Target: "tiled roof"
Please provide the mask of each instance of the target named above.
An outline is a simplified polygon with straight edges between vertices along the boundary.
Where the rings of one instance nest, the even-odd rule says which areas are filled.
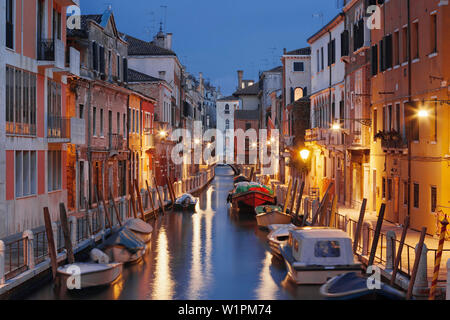
[[[247,88],[237,90],[233,95],[239,96],[240,95],[258,95],[260,90],[259,83],[260,82],[253,84],[252,86],[246,87]]]
[[[91,20],[99,24],[101,24],[103,16],[102,14],[97,14],[93,15],[81,15],[80,18],[80,29],[71,29],[67,28],[67,36],[70,37],[87,37],[87,33],[88,21]]]
[[[240,99],[238,98],[236,98],[238,97],[231,95],[233,96],[224,97],[217,100],[218,101],[235,101]]]
[[[162,79],[156,78],[143,73],[137,71],[132,69],[128,69],[128,81],[129,83],[136,82],[156,82],[163,81]]]
[[[122,34],[123,39],[128,42],[129,46],[128,47],[128,52],[129,56],[176,56],[175,52],[158,46],[153,43],[138,39],[129,35]]]
[[[311,49],[310,47],[306,47],[304,48],[298,49],[287,52],[285,55],[311,55]]]
[[[259,111],[257,110],[236,110],[234,116],[235,114],[235,119],[248,120],[258,120],[259,118]]]

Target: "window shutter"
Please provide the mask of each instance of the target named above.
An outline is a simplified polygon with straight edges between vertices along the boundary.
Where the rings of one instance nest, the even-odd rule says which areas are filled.
[[[98,46],[96,42],[94,41],[92,44],[92,58],[93,62],[92,66],[93,70],[98,71]]]
[[[100,70],[99,70],[101,74],[105,74],[105,48],[102,46],[100,46],[99,55],[100,53]]]
[[[123,80],[124,82],[128,82],[128,62],[127,58],[123,58]]]
[[[372,46],[371,55],[371,62],[372,72],[372,76],[376,75],[378,72],[378,47],[379,46],[376,45]]]
[[[385,40],[386,50],[386,68],[392,68],[393,62],[393,58],[392,35],[388,35]]]
[[[384,68],[385,64],[384,57],[385,57],[384,52],[385,54],[384,45],[384,39],[381,39],[379,43],[379,54],[380,60],[379,65],[380,63],[379,68],[380,72],[382,72],[386,69]]]
[[[331,43],[332,55],[332,63],[333,65],[336,61],[336,42],[334,38]]]
[[[332,48],[331,42],[329,42],[327,47],[328,59],[328,66],[331,66],[332,54],[331,46]]]
[[[341,56],[348,56],[349,52],[349,32],[350,31],[346,30],[341,34]]]

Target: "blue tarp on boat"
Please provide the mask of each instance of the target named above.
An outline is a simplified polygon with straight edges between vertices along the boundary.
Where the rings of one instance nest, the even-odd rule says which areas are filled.
[[[132,231],[125,227],[122,227],[116,231],[105,241],[104,246],[106,247],[110,247],[118,245],[123,246],[131,253],[135,253],[145,248],[145,244],[140,241]]]

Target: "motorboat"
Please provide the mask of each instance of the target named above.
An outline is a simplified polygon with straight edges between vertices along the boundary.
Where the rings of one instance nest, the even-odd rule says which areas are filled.
[[[280,246],[280,252],[284,259],[288,272],[290,278],[298,285],[309,284],[323,284],[330,279],[343,273],[356,272],[361,272],[361,264],[356,261],[352,248],[352,241],[348,234],[341,230],[328,228],[314,227],[306,227],[289,230],[289,236],[288,243]]]
[[[123,263],[110,263],[108,255],[97,249],[93,249],[90,254],[91,258],[91,262],[79,262],[62,266],[56,270],[62,285],[69,290],[79,290],[94,287],[98,287],[110,285],[118,279],[122,272],[123,267]]]
[[[134,233],[138,239],[142,242],[146,244],[150,242],[152,234],[153,228],[151,225],[145,222],[141,219],[130,219],[126,221],[125,220],[124,226]]]
[[[191,211],[195,211],[196,206],[198,201],[198,199],[194,197],[190,194],[184,194],[176,200],[174,207],[174,210],[180,210],[180,211],[184,210]]]
[[[126,227],[122,227],[115,231],[114,231],[110,237],[106,239],[99,249],[105,252],[109,256],[110,260],[115,262],[122,263],[135,263],[141,260],[146,250],[145,245],[131,230]]]
[[[290,230],[295,230],[296,226],[292,224],[273,224],[268,227],[270,232],[268,236],[267,236],[271,252],[274,257],[280,260],[283,260],[283,256],[281,254],[280,249],[281,245],[287,244],[289,238],[289,234]]]
[[[251,183],[245,182],[241,182],[236,184],[235,188],[229,197],[229,202],[230,200],[233,206],[241,211],[248,211],[255,214],[255,208],[259,206],[266,205],[274,205],[276,201],[275,198],[274,192],[267,186],[252,182]]]
[[[368,278],[360,274],[354,272],[339,275],[331,279],[321,287],[320,292],[322,296],[329,300],[405,300],[406,298],[404,293],[384,283],[380,283],[379,286],[372,289],[368,287]]]
[[[264,206],[260,206],[255,209],[258,227],[263,228],[267,228],[271,225],[278,224],[290,224],[292,221],[292,216],[288,214],[284,213],[282,208],[278,206],[270,205],[266,205]]]

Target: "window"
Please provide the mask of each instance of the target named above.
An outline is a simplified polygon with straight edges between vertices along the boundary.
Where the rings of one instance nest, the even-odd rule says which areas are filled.
[[[126,127],[127,129],[126,120],[126,116],[127,115],[123,114],[123,119],[122,124],[123,136],[125,140],[126,137]]]
[[[51,80],[48,80],[48,86],[47,93],[48,97],[47,102],[47,136],[54,138],[60,138],[64,136],[64,132],[65,126],[63,123],[62,114],[62,99],[61,84]]]
[[[437,38],[438,40],[437,31],[437,14],[433,14],[430,18],[431,22],[429,23],[431,24],[430,29],[430,53],[436,53],[437,51]]]
[[[419,184],[415,183],[414,184],[414,208],[419,208]]]
[[[120,64],[121,58],[118,54],[117,56],[116,69],[116,75],[118,79],[121,79],[120,70]]]
[[[15,68],[6,65],[6,93],[5,105],[6,115],[6,133],[10,134],[25,135],[36,135],[36,77],[34,74]]]
[[[373,127],[374,141],[376,141],[376,138],[375,137],[378,132],[378,120],[377,109],[374,109],[373,114]]]
[[[436,213],[437,205],[437,187],[433,186],[431,188],[431,211],[432,213]]]
[[[53,35],[53,39],[57,39],[61,40],[61,13],[57,12],[57,10],[55,9],[53,9],[53,23],[52,27]]]
[[[373,47],[372,45],[371,56],[371,64],[372,76],[373,76],[377,75],[378,71],[378,45],[374,45]]]
[[[330,66],[336,62],[336,56],[335,39],[334,39],[329,43],[328,44],[328,66]]]
[[[317,73],[320,72],[320,52],[318,48],[316,53],[317,65]]]
[[[363,47],[364,43],[364,33],[365,31],[364,20],[362,17],[358,22],[354,24],[354,32],[353,36],[354,44],[354,51],[356,51],[362,47]]]
[[[246,129],[246,131],[250,129],[251,129],[251,123],[246,123],[245,127]]]
[[[99,71],[99,65],[98,61],[99,59],[99,48],[98,44],[94,41],[92,44],[92,69],[95,71]]]
[[[116,130],[118,135],[119,135],[121,131],[120,130],[120,113],[118,112],[116,116],[116,128],[117,128]]]
[[[96,120],[97,116],[96,115],[96,107],[93,107],[93,136],[97,136],[97,127]]]
[[[61,189],[61,175],[62,171],[61,162],[61,151],[48,151],[47,165],[48,171],[48,190],[49,192],[56,191]]]
[[[403,183],[403,203],[405,206],[408,205],[408,184],[405,180]]]
[[[393,128],[393,109],[392,105],[389,105],[388,108],[388,115],[387,113],[388,118],[386,122],[387,122],[388,127],[387,128],[389,132],[391,132]]]
[[[325,48],[321,47],[321,70],[324,70],[324,49]]]
[[[13,49],[14,47],[14,5],[13,0],[6,0],[6,47]]]
[[[84,119],[84,105],[80,104],[79,107],[79,119]]]
[[[388,200],[391,201],[392,199],[392,179],[389,179],[387,180],[388,184]]]
[[[293,67],[294,65],[294,72],[303,72],[304,70],[304,63],[302,62],[294,62]]]
[[[398,31],[397,30],[394,34],[394,64],[395,66],[400,64],[400,51],[399,53],[400,47],[400,36]]]
[[[346,30],[341,34],[341,57],[348,56],[349,54],[349,32],[350,31]]]
[[[388,131],[387,126],[386,116],[387,117],[386,111],[386,107],[384,105],[383,110],[383,116],[382,121],[383,119],[383,126],[382,124],[383,130],[383,131],[387,132]]]
[[[402,52],[403,62],[407,62],[409,58],[408,55],[408,30],[406,26],[402,31]]]
[[[304,90],[301,88],[296,88],[294,92],[294,101],[298,101],[300,99],[304,97]]]
[[[231,129],[230,128],[230,122],[227,118],[225,126],[226,131],[227,130]]]
[[[228,104],[226,104],[225,109],[225,114],[230,114],[230,108]]]
[[[383,177],[382,180],[382,198],[385,199],[386,199],[386,178]]]
[[[104,119],[103,110],[101,107],[100,112],[100,136],[103,137],[104,135]]]
[[[123,80],[124,82],[128,82],[128,60],[127,58],[123,58],[123,64],[122,62],[123,70]]]
[[[315,245],[315,257],[320,258],[337,258],[341,256],[340,251],[340,243],[337,241],[317,241]]]
[[[398,103],[396,103],[395,108],[395,128],[394,128],[397,133],[401,132],[400,131],[401,125],[401,121],[400,104]]]
[[[419,57],[419,24],[420,23],[416,22],[414,24],[413,22],[412,33],[412,45],[413,55],[412,55],[414,59],[418,59]]]
[[[15,193],[17,198],[24,197],[36,194],[36,187],[37,183],[36,176],[37,178],[36,163],[36,151],[16,151],[15,156]]]

